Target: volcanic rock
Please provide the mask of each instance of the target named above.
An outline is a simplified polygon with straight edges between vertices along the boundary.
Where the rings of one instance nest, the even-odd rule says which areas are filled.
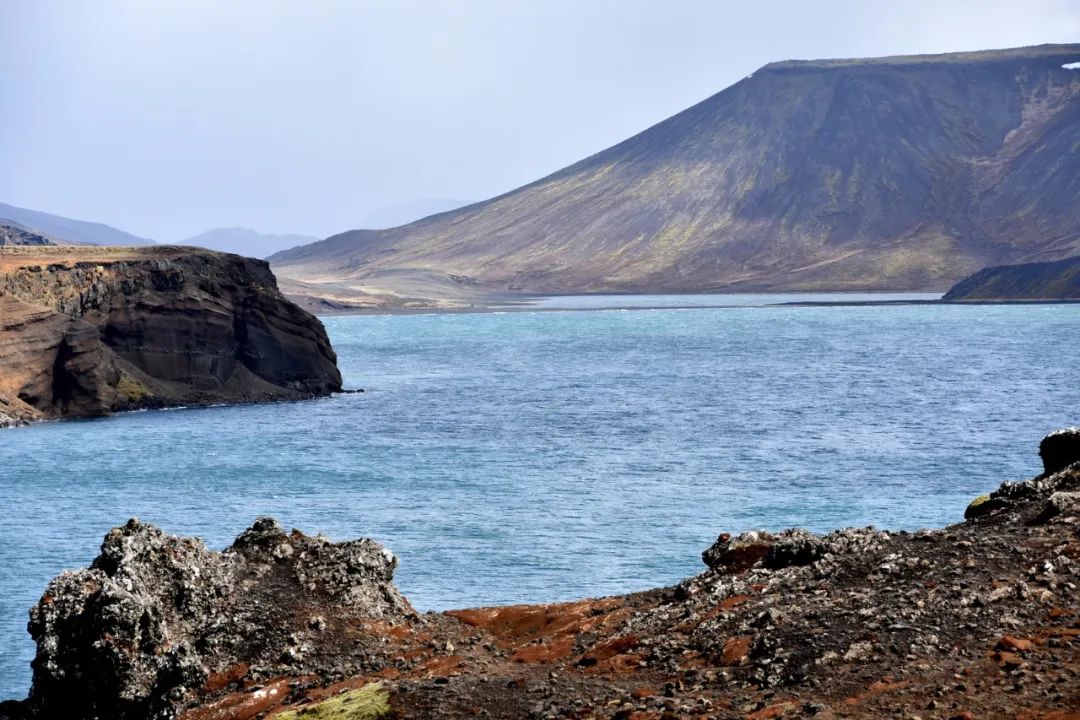
[[[1080,428],[1072,427],[1059,430],[1049,434],[1040,443],[1039,452],[1044,464],[1044,471],[1049,474],[1063,469],[1073,463],[1080,462]]]
[[[30,704],[41,716],[71,718],[133,718],[172,717],[174,702],[212,682],[227,684],[230,672],[247,677],[268,677],[341,663],[341,672],[372,670],[354,653],[347,663],[339,659],[335,643],[342,643],[350,622],[377,621],[397,623],[416,618],[414,610],[391,584],[397,559],[371,539],[337,543],[295,532],[288,534],[272,519],[262,518],[222,553],[211,551],[200,540],[173,536],[135,519],[109,532],[90,569],[62,574],[52,582],[31,614],[29,630],[38,645]],[[315,611],[325,613],[314,622]]]
[[[169,406],[302,399],[331,394],[342,389],[336,358],[320,321],[282,297],[266,262],[236,256],[183,248],[0,247],[0,410],[0,424],[65,417],[95,416],[123,410]]]

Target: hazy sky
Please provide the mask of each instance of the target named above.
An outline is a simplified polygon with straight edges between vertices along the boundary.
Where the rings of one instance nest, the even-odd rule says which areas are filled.
[[[767,62],[792,58],[848,57],[977,49],[1080,40],[1080,4],[1074,0],[845,2],[814,0],[740,2],[659,0],[429,0],[420,3],[403,0],[0,0],[0,202],[106,223],[155,239],[173,241],[215,226],[245,225],[269,232],[297,232],[323,236],[359,226],[377,209],[434,198],[483,199],[521,185],[613,144],[720,90]]]

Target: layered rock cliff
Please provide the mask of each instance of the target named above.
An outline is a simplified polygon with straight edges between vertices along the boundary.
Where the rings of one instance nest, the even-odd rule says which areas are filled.
[[[0,247],[0,424],[64,417],[87,417],[125,410],[181,405],[304,399],[324,395],[342,389],[336,358],[320,321],[282,297],[266,262],[189,248]]]
[[[209,552],[199,541],[168,536],[135,520],[109,533],[92,568],[56,578],[31,614],[30,630],[39,645],[30,700],[0,705],[0,718],[255,720],[406,718],[616,718],[621,720],[923,717],[956,720],[999,718],[1065,720],[1080,712],[1080,448],[1080,429],[1050,435],[1041,446],[1046,472],[1028,481],[1009,483],[972,503],[964,522],[939,530],[908,533],[852,528],[820,536],[805,532],[723,534],[703,555],[709,570],[676,586],[623,596],[548,605],[492,607],[416,615],[391,585],[394,558],[371,541],[337,544],[284,531],[262,519],[223,553]]]

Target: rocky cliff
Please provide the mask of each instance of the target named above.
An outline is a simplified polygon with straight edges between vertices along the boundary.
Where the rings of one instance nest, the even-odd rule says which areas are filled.
[[[85,417],[132,409],[181,405],[302,399],[323,395],[342,389],[335,356],[320,321],[282,297],[266,262],[187,248],[4,247],[0,255],[0,424],[64,417]]]
[[[962,524],[912,533],[850,528],[821,536],[797,530],[723,535],[703,554],[708,570],[674,587],[623,596],[548,605],[495,607],[416,615],[391,585],[394,558],[370,541],[334,544],[260,520],[223,553],[209,552],[199,541],[168,536],[135,520],[109,533],[92,568],[56,578],[31,614],[30,631],[39,645],[30,700],[0,705],[0,718],[255,720],[406,718],[614,718],[622,720],[924,717],[957,720],[988,718],[1069,720],[1080,707],[1080,428],[1053,433],[1041,445],[1046,472],[1028,481],[1007,484],[972,503]]]
[[[1064,67],[1080,60],[1080,45],[1051,45],[1009,50],[855,60],[792,61],[769,64],[714,96],[629,139],[550,176],[496,198],[389,230],[355,230],[271,257],[275,270],[302,294],[345,298],[350,288],[358,293],[466,297],[480,290],[518,290],[541,293],[618,291],[627,292],[750,290],[944,290],[959,279],[987,265],[1060,259],[1080,252],[1080,70]]]
[[[1054,262],[1032,263],[1008,266],[996,266],[981,270],[957,283],[942,298],[948,301],[983,300],[1080,300],[1080,256]]]

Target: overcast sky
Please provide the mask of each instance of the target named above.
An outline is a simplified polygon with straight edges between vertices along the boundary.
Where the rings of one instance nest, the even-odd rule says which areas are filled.
[[[436,198],[479,200],[516,187],[609,146],[709,96],[770,61],[794,58],[853,57],[992,48],[1080,40],[1080,3],[1073,0],[847,2],[816,0],[738,2],[659,0],[426,0],[310,0],[0,0],[0,202],[101,222],[163,241],[178,240],[211,227],[243,225],[269,232],[295,232],[324,236],[359,226],[381,209]]]

